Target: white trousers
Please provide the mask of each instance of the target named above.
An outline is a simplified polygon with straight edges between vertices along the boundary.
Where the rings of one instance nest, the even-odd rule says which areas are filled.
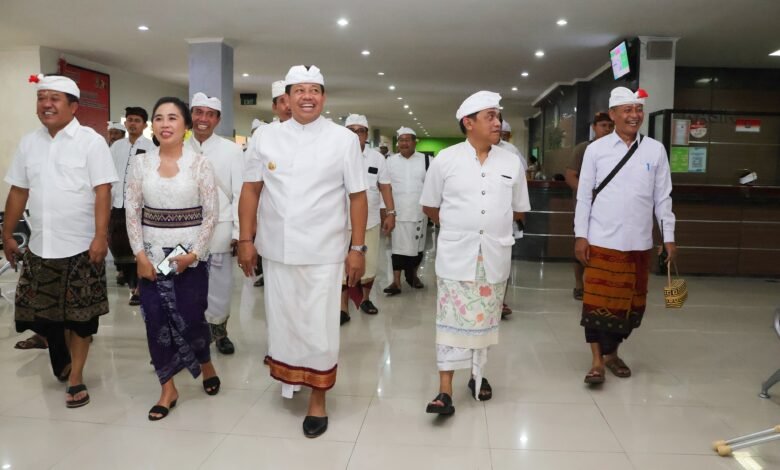
[[[221,324],[228,320],[230,313],[230,308],[232,295],[233,281],[233,267],[234,259],[230,253],[216,253],[211,255],[209,273],[208,300],[208,305],[205,314],[207,322],[211,324]]]

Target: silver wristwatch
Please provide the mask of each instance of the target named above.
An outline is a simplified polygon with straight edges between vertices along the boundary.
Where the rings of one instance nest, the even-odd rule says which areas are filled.
[[[368,247],[365,245],[351,245],[350,248],[351,251],[356,251],[362,253],[360,254],[365,254],[367,251]]]

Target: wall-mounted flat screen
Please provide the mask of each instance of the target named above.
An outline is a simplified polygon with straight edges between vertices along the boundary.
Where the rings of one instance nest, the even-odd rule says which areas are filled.
[[[629,57],[628,54],[627,45],[625,40],[610,51],[611,62],[614,79],[618,79],[630,73]]]

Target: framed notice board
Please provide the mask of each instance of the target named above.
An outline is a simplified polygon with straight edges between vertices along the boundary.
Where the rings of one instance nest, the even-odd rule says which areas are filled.
[[[59,74],[69,77],[76,82],[80,90],[79,108],[76,113],[76,117],[81,125],[87,126],[92,128],[101,135],[105,137],[107,133],[107,123],[110,119],[110,75],[67,63],[64,59],[60,59],[58,64]]]

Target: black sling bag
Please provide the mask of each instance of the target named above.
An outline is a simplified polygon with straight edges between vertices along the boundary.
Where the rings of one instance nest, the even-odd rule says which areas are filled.
[[[627,162],[637,149],[639,145],[644,138],[644,136],[640,134],[638,139],[631,147],[625,155],[620,161],[600,184],[593,192],[591,204],[594,202],[597,196],[615,176],[622,168]]]

